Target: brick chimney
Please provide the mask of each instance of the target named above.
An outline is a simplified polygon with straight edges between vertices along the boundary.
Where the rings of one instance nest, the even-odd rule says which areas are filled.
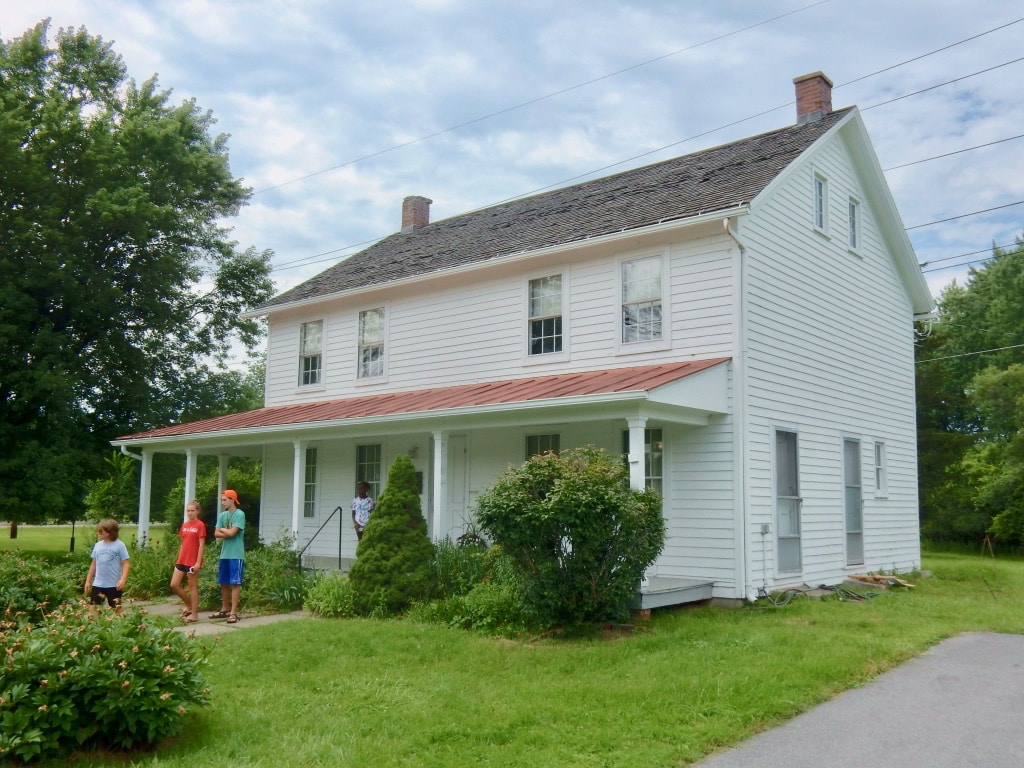
[[[826,75],[819,71],[794,78],[797,110],[797,124],[801,125],[819,120],[832,112],[831,94],[833,83]]]
[[[420,196],[409,196],[403,199],[401,233],[411,233],[423,228],[429,224],[431,199]]]

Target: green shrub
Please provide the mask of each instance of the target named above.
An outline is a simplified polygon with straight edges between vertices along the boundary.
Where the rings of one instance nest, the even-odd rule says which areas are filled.
[[[351,583],[346,575],[336,571],[332,571],[315,577],[306,594],[304,608],[314,615],[327,618],[350,618],[357,615],[355,608],[354,593]]]
[[[191,708],[207,704],[209,696],[200,670],[208,655],[204,645],[173,630],[156,627],[141,611],[129,610],[122,618],[107,610],[93,617],[85,606],[72,606],[50,613],[37,628],[25,622],[0,622],[0,644],[4,650],[0,678],[0,755],[23,760],[64,756],[81,747],[111,747],[127,749],[152,745],[181,731],[184,717]]]
[[[518,468],[510,468],[477,501],[477,520],[482,530],[512,558],[521,576],[525,606],[545,624],[571,626],[626,619],[643,571],[653,562],[663,547],[665,534],[658,496],[650,490],[636,491],[628,488],[628,472],[622,460],[590,447],[560,453],[535,456]]]
[[[40,622],[45,614],[60,605],[72,602],[83,595],[87,567],[81,568],[81,558],[63,557],[58,563],[49,563],[42,558],[21,555],[17,552],[0,552],[0,611],[7,620],[18,620],[33,624]]]
[[[357,558],[349,575],[354,590],[356,609],[363,615],[384,615],[400,613],[415,601],[429,599],[435,590],[432,566],[434,548],[427,535],[427,526],[421,510],[412,461],[406,456],[399,456],[390,468],[387,484],[376,505],[357,548]]]
[[[471,543],[453,542],[449,537],[434,544],[433,568],[436,585],[436,595],[441,598],[464,595],[485,578],[489,567],[486,544],[477,545],[474,538]]]
[[[269,544],[260,544],[246,552],[244,577],[242,591],[242,602],[248,606],[291,610],[302,608],[309,580],[300,567],[299,555],[294,546],[294,539],[286,537]],[[216,577],[216,561],[211,563],[211,569]],[[203,572],[207,570],[204,564]]]

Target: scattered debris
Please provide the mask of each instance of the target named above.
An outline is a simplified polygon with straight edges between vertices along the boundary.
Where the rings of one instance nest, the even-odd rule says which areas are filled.
[[[883,574],[858,574],[847,577],[851,581],[885,587],[899,586],[909,588],[915,587],[915,585],[897,577]]]

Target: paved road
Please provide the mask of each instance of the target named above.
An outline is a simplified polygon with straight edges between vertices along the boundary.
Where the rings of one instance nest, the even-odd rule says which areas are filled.
[[[969,633],[946,640],[917,658],[856,689],[850,690],[778,727],[750,739],[738,747],[713,756],[698,764],[698,768],[1006,768],[1024,767],[1024,635]]]

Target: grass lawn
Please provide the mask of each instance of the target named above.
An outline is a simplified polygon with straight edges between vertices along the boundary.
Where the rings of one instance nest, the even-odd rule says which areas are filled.
[[[72,764],[80,766],[361,766],[531,766],[683,766],[771,726],[907,660],[950,635],[971,630],[1024,633],[1024,561],[929,552],[923,565],[934,573],[909,590],[891,590],[863,603],[797,598],[784,607],[703,608],[657,613],[647,626],[629,635],[588,640],[515,642],[400,621],[306,619],[228,633],[215,644],[207,674],[214,703],[190,718],[186,734],[148,755],[78,755]]]
[[[61,555],[69,553],[72,534],[75,539],[75,554],[84,553],[87,557],[96,539],[94,523],[79,520],[74,526],[70,525],[19,525],[17,538],[13,539],[9,538],[9,523],[0,523],[0,551],[10,551],[19,550],[27,554]],[[133,541],[136,535],[137,526],[133,524],[120,525],[120,537],[129,542]]]

